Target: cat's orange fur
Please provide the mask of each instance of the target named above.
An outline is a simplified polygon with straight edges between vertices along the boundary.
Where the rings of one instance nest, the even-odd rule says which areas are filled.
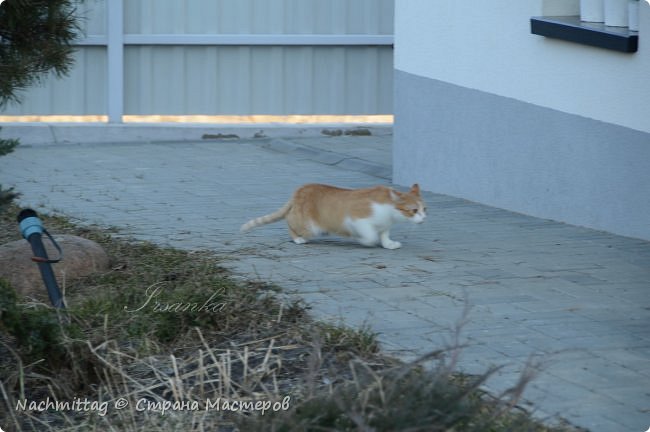
[[[295,243],[305,243],[309,238],[326,233],[357,237],[362,244],[371,246],[380,243],[384,248],[395,249],[402,245],[389,239],[389,230],[393,223],[400,221],[422,222],[426,216],[426,209],[420,195],[419,185],[414,184],[406,194],[384,186],[361,189],[346,189],[320,184],[308,184],[297,189],[290,200],[281,208],[275,212],[249,221],[241,227],[243,233],[258,226],[286,219],[290,234]]]

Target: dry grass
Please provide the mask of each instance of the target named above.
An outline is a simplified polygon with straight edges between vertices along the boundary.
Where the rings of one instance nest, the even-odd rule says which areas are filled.
[[[60,218],[43,218],[50,232],[81,235],[101,243],[112,259],[111,270],[65,286],[70,308],[60,313],[45,305],[16,298],[8,285],[0,282],[0,419],[5,430],[84,431],[233,431],[237,430],[284,431],[323,430],[342,431],[541,431],[561,430],[542,426],[514,408],[536,368],[531,367],[511,392],[493,397],[479,390],[494,370],[476,378],[457,373],[459,344],[438,351],[407,365],[379,354],[374,334],[368,329],[355,330],[311,321],[302,302],[281,299],[274,287],[261,283],[235,282],[219,264],[219,258],[207,253],[192,253],[114,239],[102,230],[79,228]],[[94,401],[95,410],[16,410],[18,402],[20,401]],[[0,216],[0,243],[19,238],[13,217],[17,208]],[[149,289],[159,289],[155,300],[172,311],[143,305]],[[206,312],[177,305],[204,304],[208,300],[221,306]],[[121,410],[115,407],[125,399],[129,405]],[[429,370],[421,366],[432,361],[435,366]]]

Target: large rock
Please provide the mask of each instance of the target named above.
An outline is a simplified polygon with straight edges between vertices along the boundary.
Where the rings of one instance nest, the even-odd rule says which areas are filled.
[[[9,281],[19,295],[26,296],[49,303],[49,298],[37,264],[31,260],[33,254],[30,244],[24,239],[0,245],[0,277]],[[55,235],[54,238],[63,250],[63,258],[59,263],[51,264],[59,285],[63,292],[64,285],[75,279],[94,273],[109,270],[109,259],[106,253],[100,245],[90,240],[76,236],[68,235]],[[58,253],[49,240],[44,237],[43,242],[50,258],[58,258]]]

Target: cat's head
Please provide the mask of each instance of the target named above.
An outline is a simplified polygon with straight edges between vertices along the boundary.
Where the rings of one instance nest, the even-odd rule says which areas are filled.
[[[424,222],[426,215],[426,207],[420,195],[420,189],[418,183],[412,185],[411,189],[407,193],[395,192],[395,208],[403,215],[405,219],[418,224]]]

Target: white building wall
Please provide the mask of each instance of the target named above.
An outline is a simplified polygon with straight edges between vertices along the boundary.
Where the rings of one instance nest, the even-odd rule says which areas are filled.
[[[469,0],[463,1],[397,0],[395,31],[395,87],[393,165],[393,181],[404,186],[418,181],[424,189],[540,217],[650,240],[650,5],[644,0],[640,2],[639,48],[637,53],[622,53],[530,34],[531,16],[578,15],[578,0]]]
[[[579,0],[469,0],[463,1],[397,0],[395,15],[395,69],[526,102],[643,131],[650,133],[650,5],[644,0],[640,1],[639,51],[633,54],[623,53],[537,36],[530,33],[530,17],[544,15],[577,15]]]

